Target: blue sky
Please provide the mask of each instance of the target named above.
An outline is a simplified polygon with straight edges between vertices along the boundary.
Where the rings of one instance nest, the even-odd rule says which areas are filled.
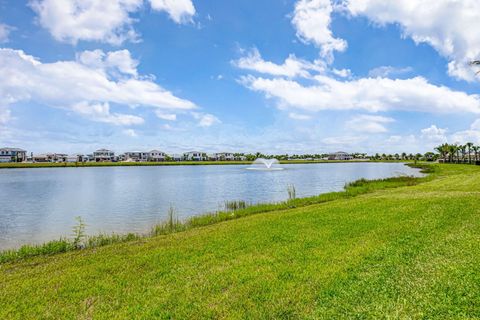
[[[480,42],[477,31],[480,27],[479,1],[430,0],[409,2],[370,0],[221,1],[205,0],[48,0],[14,1],[0,0],[0,145],[21,147],[34,152],[89,152],[98,147],[108,147],[119,152],[157,148],[171,153],[189,150],[283,153],[322,153],[340,150],[366,152],[425,152],[441,142],[480,143],[480,86],[474,69],[467,62],[480,57]]]

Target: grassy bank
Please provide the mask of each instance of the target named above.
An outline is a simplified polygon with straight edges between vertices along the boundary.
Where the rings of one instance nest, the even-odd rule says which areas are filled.
[[[251,165],[253,161],[174,161],[165,161],[163,162],[84,162],[50,163],[52,162],[40,163],[0,163],[0,169],[29,168],[43,168],[82,167],[98,167],[139,166],[170,166],[193,165]],[[289,161],[280,161],[281,164],[299,164],[322,163],[332,163],[355,162],[367,162],[364,160],[350,160],[346,161],[330,160],[321,160],[317,161],[309,160],[291,160]],[[377,161],[380,162],[409,162],[407,161]]]
[[[101,318],[414,318],[480,318],[480,249],[478,245],[480,238],[479,200],[480,192],[480,167],[464,165],[434,165],[435,172],[421,180],[402,179],[371,182],[361,181],[350,185],[346,192],[329,194],[328,199],[312,198],[295,200],[259,214],[251,214],[235,221],[205,222],[203,226],[176,233],[150,237],[56,255],[34,257],[0,264],[0,318]]]

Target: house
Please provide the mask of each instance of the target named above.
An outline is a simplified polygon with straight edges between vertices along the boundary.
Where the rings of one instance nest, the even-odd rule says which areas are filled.
[[[11,148],[5,147],[7,148],[1,148],[0,151],[0,162],[21,162],[26,161],[26,151],[22,149],[16,148]]]
[[[212,161],[217,161],[218,159],[216,153],[208,153],[207,156],[207,160]]]
[[[77,162],[85,162],[87,161],[87,157],[86,157],[82,154],[75,154],[71,155],[68,155],[66,158],[66,162],[72,162],[70,163]]]
[[[148,152],[147,160],[150,161],[158,162],[167,160],[166,159],[166,155],[164,152],[157,150],[152,150]]]
[[[100,150],[96,150],[93,154],[93,159],[96,163],[97,162],[116,161],[117,160],[113,151],[106,149],[98,149]]]
[[[32,157],[32,161],[35,162],[67,162],[68,158],[68,156],[67,154],[53,153],[46,153],[48,154],[43,154],[35,155]]]
[[[149,156],[149,152],[133,151],[131,152],[125,152],[123,156],[124,161],[133,161],[138,162],[147,161]]]
[[[182,154],[171,154],[170,157],[172,160],[173,161],[182,161],[184,157]]]
[[[343,160],[341,161],[347,160],[351,160],[354,158],[349,154],[345,152],[339,151],[334,153],[329,154],[328,159],[329,160]]]
[[[216,159],[219,161],[231,161],[235,160],[234,154],[233,153],[223,152],[221,153],[216,153]]]
[[[192,151],[190,152],[184,153],[183,158],[187,161],[203,161],[207,159],[207,157],[205,153],[198,151]]]
[[[35,162],[50,162],[50,160],[47,154],[40,154],[36,155],[33,155],[32,157],[32,161]]]
[[[67,154],[55,153],[51,154],[49,154],[51,161],[52,162],[67,162],[68,156]]]

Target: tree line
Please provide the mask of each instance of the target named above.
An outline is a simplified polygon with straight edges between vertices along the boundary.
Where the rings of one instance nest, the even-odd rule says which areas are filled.
[[[451,144],[445,143],[438,146],[434,149],[439,153],[439,157],[443,162],[456,163],[477,163],[479,160],[480,150],[480,146],[477,146],[470,142],[463,145],[461,144]]]

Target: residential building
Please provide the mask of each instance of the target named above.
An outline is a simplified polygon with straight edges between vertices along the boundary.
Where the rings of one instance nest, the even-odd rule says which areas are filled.
[[[52,162],[67,162],[68,156],[67,154],[55,153],[51,154],[50,153],[51,161]]]
[[[216,161],[218,160],[217,157],[216,153],[208,153],[207,156],[207,160],[212,161]]]
[[[147,160],[150,161],[156,162],[165,161],[166,159],[166,155],[164,152],[157,150],[152,150],[148,152],[148,155]]]
[[[96,150],[93,154],[93,159],[96,163],[97,162],[116,161],[117,160],[113,151],[106,149],[98,149],[100,150]]]
[[[192,151],[190,152],[184,153],[184,160],[189,161],[203,161],[207,159],[207,157],[205,153],[198,151]]]
[[[173,161],[182,161],[184,158],[185,157],[181,154],[171,154],[170,157],[172,160]]]
[[[53,153],[46,153],[48,154],[43,154],[33,155],[32,157],[32,161],[35,162],[67,162],[69,157],[67,154]]]
[[[354,158],[349,154],[345,152],[341,151],[340,151],[333,153],[329,154],[328,159],[329,160],[340,160],[344,161],[345,160],[350,160]]]
[[[39,154],[37,155],[33,155],[32,158],[32,162],[50,162],[49,158],[47,154]]]
[[[85,162],[87,161],[87,157],[82,154],[74,154],[66,157],[66,162]]]
[[[125,152],[123,157],[124,161],[133,161],[138,162],[147,161],[149,156],[149,152],[133,151],[131,152]]]
[[[234,154],[233,153],[223,152],[221,153],[216,153],[216,159],[219,161],[231,161],[235,160]]]
[[[25,150],[17,148],[11,148],[5,147],[7,148],[0,148],[0,162],[21,162],[26,161],[27,156]]]

